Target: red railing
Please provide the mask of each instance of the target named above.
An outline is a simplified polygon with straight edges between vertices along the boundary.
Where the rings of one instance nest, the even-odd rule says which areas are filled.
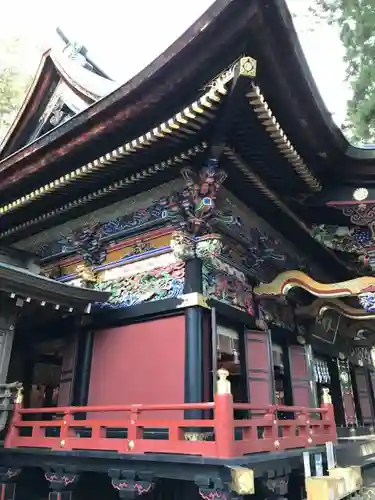
[[[321,445],[329,441],[336,442],[336,431],[332,404],[323,404],[321,408],[312,408],[281,406],[267,406],[260,407],[250,404],[234,404],[232,394],[217,394],[213,403],[164,405],[133,405],[72,407],[25,409],[20,404],[16,404],[5,443],[6,448],[25,447],[44,448],[54,450],[91,450],[114,451],[121,453],[159,453],[199,455],[208,457],[227,458],[246,455],[247,454]],[[182,418],[183,412],[188,410],[200,410],[209,418],[189,420]],[[181,418],[147,418],[149,412],[160,415],[164,412],[181,412]],[[123,412],[127,416],[117,419],[102,418],[110,412]],[[248,414],[247,418],[237,419],[234,415],[234,411]],[[84,420],[74,420],[74,415],[84,412]],[[40,417],[41,413],[51,420],[30,420]],[[279,419],[280,412],[284,412],[286,419]]]

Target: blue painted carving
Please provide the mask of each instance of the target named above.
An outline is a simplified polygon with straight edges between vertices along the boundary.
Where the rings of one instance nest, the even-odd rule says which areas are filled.
[[[227,274],[221,270],[219,270],[212,266],[208,266],[204,265],[202,270],[203,284],[203,293],[210,298],[215,299],[245,312],[251,316],[255,316],[254,304],[251,286],[234,276]]]
[[[286,248],[285,243],[268,228],[261,224],[259,220],[251,220],[251,217],[244,216],[230,200],[224,200],[225,209],[220,211],[220,205],[210,216],[210,222],[220,233],[225,235],[223,257],[249,271],[261,281],[268,281],[274,278],[277,273],[283,270],[300,268],[308,271],[308,267],[302,257],[292,253]],[[188,194],[185,189],[182,193],[174,192],[169,197],[164,196],[153,203],[148,207],[101,224],[100,229],[103,241],[108,242],[117,238],[122,238],[135,233],[140,233],[155,227],[165,224],[180,226],[186,223],[186,211],[183,206]],[[40,249],[39,257],[43,259],[76,251],[75,247],[67,236],[62,235],[59,240]]]
[[[106,291],[111,293],[108,303],[100,304],[96,307],[116,309],[137,305],[144,302],[148,302],[176,297],[183,294],[185,275],[185,266],[184,262],[177,262],[164,267],[159,267],[122,278],[108,280],[95,285],[96,290]]]
[[[109,240],[120,233],[130,232],[136,229],[140,231],[148,224],[166,219],[168,215],[167,210],[170,199],[164,196],[147,208],[140,209],[131,214],[128,214],[102,224],[101,229],[103,239]],[[71,253],[75,251],[75,246],[70,240],[68,235],[61,235],[60,239],[50,244],[42,246],[37,254],[39,258],[43,259],[51,257],[55,255]]]

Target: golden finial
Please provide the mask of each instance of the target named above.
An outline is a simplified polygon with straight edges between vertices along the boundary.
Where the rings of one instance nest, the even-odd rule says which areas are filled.
[[[21,387],[18,387],[16,397],[16,401],[15,399],[16,404],[22,404],[23,402],[23,386],[19,386]]]
[[[229,374],[228,370],[222,369],[222,368],[217,371],[218,381],[217,379],[216,389],[216,393],[219,394],[231,394],[231,386],[230,381],[226,379],[229,375]]]
[[[322,402],[325,404],[331,404],[332,402],[332,400],[330,394],[329,388],[323,388],[322,391]]]
[[[240,60],[240,75],[254,78],[256,76],[257,68],[257,61],[254,59],[250,57],[246,56],[247,57],[242,57]]]
[[[76,271],[79,277],[85,284],[96,283],[97,281],[97,276],[95,272],[85,264],[81,264],[77,266]]]

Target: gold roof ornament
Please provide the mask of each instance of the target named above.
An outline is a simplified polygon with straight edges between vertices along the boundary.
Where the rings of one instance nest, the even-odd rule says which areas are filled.
[[[241,57],[240,62],[239,75],[253,78],[256,76],[257,68],[257,61],[251,57],[247,56],[245,57]]]

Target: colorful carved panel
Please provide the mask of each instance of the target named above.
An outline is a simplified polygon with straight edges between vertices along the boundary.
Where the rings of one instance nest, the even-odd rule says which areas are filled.
[[[217,225],[226,233],[223,254],[232,261],[249,269],[261,281],[266,281],[273,278],[281,270],[297,268],[304,269],[308,268],[307,262],[298,253],[293,251],[277,233],[248,209],[239,206],[239,202],[234,200],[233,196],[228,196],[219,204],[216,216]]]
[[[163,266],[153,267],[146,268],[133,273],[127,268],[126,274],[115,277],[104,279],[95,285],[95,289],[110,292],[111,296],[108,302],[100,307],[119,308],[136,305],[141,303],[176,297],[183,294],[185,274],[185,264],[179,260]]]
[[[224,234],[223,242],[224,246],[223,255],[228,261],[241,267],[261,281],[272,280],[281,270],[296,268],[306,268],[307,264],[277,233],[249,210],[243,207],[239,208],[240,203],[232,197],[222,188],[222,193],[215,202],[215,211],[212,204],[203,211],[190,202],[190,208],[194,205],[194,210],[191,214],[181,213],[181,205],[190,192],[189,190],[174,191],[129,214],[117,217],[112,220],[98,223],[97,221],[90,224],[100,236],[100,249],[105,243],[105,248],[108,254],[105,262],[117,260],[109,255],[113,252],[113,241],[119,242],[119,237],[123,240],[135,234],[147,235],[147,231],[165,226],[179,227],[199,213],[202,224],[196,229],[199,234],[202,228],[207,226],[206,221],[216,231]],[[42,259],[48,259],[70,255],[78,251],[83,254],[86,243],[79,237],[85,234],[84,226],[73,231],[66,228],[56,241],[34,248],[32,242],[28,242],[25,248],[32,251],[36,251]],[[206,190],[199,195],[203,206]],[[134,251],[148,251],[142,245]],[[117,215],[120,209],[117,205],[113,210]],[[206,185],[202,179],[202,190]],[[221,183],[221,176],[216,181]],[[39,243],[41,238],[36,238]],[[138,201],[138,207],[142,201]],[[128,208],[124,205],[124,211]]]
[[[159,222],[167,217],[167,213],[166,209],[169,204],[169,197],[162,197],[147,207],[137,210],[133,213],[125,215],[103,223],[97,222],[103,238],[110,240],[112,237],[116,237],[121,233],[128,232],[141,231],[148,227],[154,222]],[[39,257],[43,259],[55,255],[65,254],[75,252],[75,247],[71,236],[80,232],[80,230],[61,235],[58,240],[49,244],[43,245],[39,248],[38,253]]]
[[[156,253],[162,249],[167,249],[169,246],[171,238],[170,232],[165,230],[161,230],[141,236],[135,237],[119,243],[109,246],[103,265],[117,263],[122,265],[137,259],[137,257],[142,258],[148,257]],[[77,273],[77,269],[80,265],[81,261],[79,256],[75,256],[70,259],[66,259],[60,262],[60,270],[62,275],[67,276]]]
[[[252,316],[256,315],[255,314],[252,292],[252,287],[246,281],[244,275],[233,268],[223,263],[219,268],[203,265],[203,292],[205,296],[219,301],[243,311]]]
[[[352,255],[361,267],[375,269],[375,242],[373,225],[372,227],[361,226],[352,227],[342,226],[319,225],[313,227],[311,234],[316,240],[333,250]]]

